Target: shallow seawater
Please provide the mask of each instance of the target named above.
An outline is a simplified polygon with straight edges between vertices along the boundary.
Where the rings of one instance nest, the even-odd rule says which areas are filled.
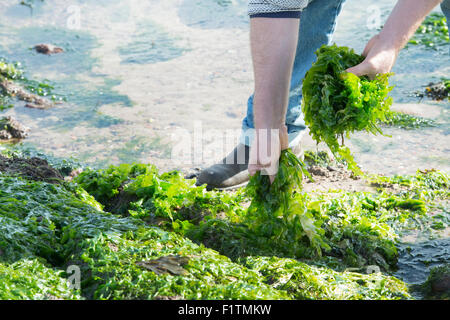
[[[246,14],[247,0],[152,0],[148,1],[126,0],[120,1],[54,0],[36,1],[33,9],[20,5],[18,0],[3,0],[0,6],[0,57],[21,62],[28,78],[41,81],[46,80],[54,86],[54,92],[65,97],[67,102],[48,110],[36,110],[25,108],[23,102],[17,102],[14,108],[5,112],[31,128],[30,136],[24,143],[60,157],[71,156],[95,166],[133,162],[153,163],[163,170],[180,167],[205,166],[220,158],[231,148],[232,144],[214,154],[207,154],[207,146],[203,147],[203,157],[191,164],[180,165],[171,160],[171,148],[180,141],[180,129],[195,135],[195,125],[200,123],[208,146],[213,139],[212,133],[220,134],[228,130],[239,130],[253,82],[248,35],[249,24]],[[410,174],[419,169],[434,168],[450,172],[450,105],[448,101],[436,102],[415,97],[414,91],[424,91],[424,86],[443,77],[450,77],[449,43],[435,50],[417,46],[410,46],[401,52],[392,79],[395,109],[435,119],[439,126],[417,130],[385,128],[385,136],[375,136],[363,133],[354,134],[347,142],[363,170],[385,174]],[[374,2],[367,0],[348,0],[339,18],[334,40],[338,44],[352,47],[360,53],[365,44],[377,31],[366,26],[371,12],[366,9]],[[410,282],[422,281],[429,270],[401,255],[399,276]],[[31,48],[38,43],[51,43],[64,48],[65,53],[49,56],[35,53]],[[383,22],[395,2],[388,0],[377,1]],[[443,255],[448,259],[448,239],[444,239],[439,245],[447,248]],[[432,254],[418,245],[417,250],[428,256]],[[307,148],[314,148],[314,144],[310,139],[305,142]]]
[[[430,268],[438,266],[445,263],[448,263],[450,255],[450,238],[444,239],[435,239],[414,243],[404,243],[399,246],[399,259],[398,266],[399,270],[394,275],[411,284],[419,284],[424,282],[428,275]]]

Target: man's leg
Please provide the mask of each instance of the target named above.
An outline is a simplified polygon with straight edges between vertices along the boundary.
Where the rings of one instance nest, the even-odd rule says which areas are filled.
[[[288,128],[289,140],[289,147],[295,147],[306,129],[301,110],[302,89],[302,80],[316,58],[315,51],[324,44],[330,44],[332,40],[332,36],[335,29],[337,17],[341,10],[345,0],[313,0],[302,12],[300,22],[299,37],[294,65],[292,75],[289,102],[286,118],[286,124]],[[253,108],[253,101],[254,97],[253,95],[248,99],[247,116],[243,119],[242,129],[243,133],[240,142],[248,146],[253,138],[254,125]]]
[[[292,74],[288,108],[286,116],[286,124],[288,128],[289,140],[289,146],[295,149],[298,145],[301,138],[306,128],[301,111],[301,87],[302,81],[306,72],[311,66],[315,58],[315,52],[321,45],[331,43],[331,39],[335,28],[337,17],[341,10],[345,0],[312,0],[310,4],[302,11],[300,20],[299,31],[299,36],[293,70]],[[253,136],[254,127],[253,110],[253,94],[248,100],[247,117],[243,120],[241,142],[220,164],[214,165],[202,171],[197,179],[197,184],[206,184],[210,187],[223,188],[231,187],[245,183],[249,179],[248,170],[249,146]],[[243,159],[245,163],[240,163],[235,159]],[[237,156],[244,155],[244,157]]]

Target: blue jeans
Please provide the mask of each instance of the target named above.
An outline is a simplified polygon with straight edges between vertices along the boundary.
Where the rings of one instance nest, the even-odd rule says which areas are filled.
[[[286,124],[288,129],[289,139],[289,146],[292,147],[298,144],[306,128],[301,110],[302,90],[302,80],[316,58],[315,51],[324,44],[330,44],[335,29],[337,17],[341,10],[345,0],[312,0],[306,8],[301,13],[299,32],[299,37],[293,69],[291,83],[289,102],[286,117]],[[249,146],[253,136],[254,127],[253,116],[253,94],[248,100],[247,114],[242,123],[242,133],[240,138],[240,142]]]

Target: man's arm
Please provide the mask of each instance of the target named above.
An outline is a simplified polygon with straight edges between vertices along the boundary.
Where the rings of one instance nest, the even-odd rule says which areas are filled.
[[[363,75],[367,75],[372,78],[377,74],[390,72],[395,63],[400,50],[404,47],[425,18],[435,6],[436,6],[443,0],[399,0],[387,20],[381,32],[370,40],[364,49],[363,54],[366,58],[362,63],[346,70],[359,76]]]
[[[293,18],[252,18],[250,24],[250,35],[255,84],[253,105],[254,111],[255,137],[250,150],[249,171],[251,175],[262,170],[269,174],[272,181],[278,169],[278,161],[282,150],[288,148],[288,135],[285,120],[289,96],[290,82],[297,44],[299,25],[299,19]]]

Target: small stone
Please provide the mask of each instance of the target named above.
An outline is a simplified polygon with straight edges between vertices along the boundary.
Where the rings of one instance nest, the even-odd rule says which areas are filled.
[[[50,44],[39,44],[34,47],[34,49],[39,53],[48,55],[60,53],[64,52],[65,51],[61,48]]]
[[[26,106],[24,107],[35,109],[39,109],[44,110],[42,109],[47,109],[47,106],[38,104],[28,103],[24,105]]]
[[[319,176],[323,176],[327,177],[329,176],[329,172],[324,168],[319,166],[312,166],[307,170],[313,175]]]

